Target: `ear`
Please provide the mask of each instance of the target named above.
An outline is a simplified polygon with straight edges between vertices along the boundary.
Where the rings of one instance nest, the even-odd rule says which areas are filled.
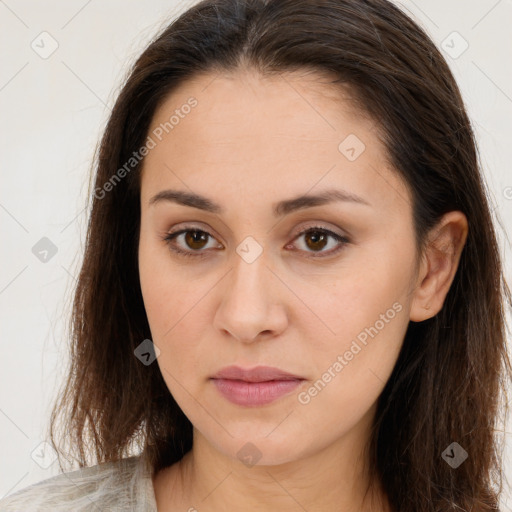
[[[428,234],[428,241],[420,265],[410,310],[410,321],[419,322],[435,316],[442,308],[447,294],[449,290],[457,270],[462,250],[466,241],[468,230],[468,224],[466,216],[461,211],[452,211],[445,214],[437,224],[431,230]]]

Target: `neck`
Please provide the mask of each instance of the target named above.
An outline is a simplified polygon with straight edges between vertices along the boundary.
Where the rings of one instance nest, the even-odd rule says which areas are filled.
[[[268,512],[276,510],[338,512],[386,512],[390,510],[387,500],[379,485],[372,482],[366,494],[369,481],[363,471],[362,445],[356,441],[356,437],[350,434],[309,457],[276,465],[261,465],[247,466],[239,460],[227,457],[213,446],[194,428],[193,449],[177,463],[163,471],[155,485],[155,491],[159,511],[175,510],[198,511],[205,510],[213,512],[226,510],[226,503],[230,510],[249,510],[257,512]]]

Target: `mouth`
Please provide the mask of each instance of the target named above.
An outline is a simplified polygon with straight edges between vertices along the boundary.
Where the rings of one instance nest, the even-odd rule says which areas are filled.
[[[273,402],[279,398],[289,394],[306,379],[302,377],[273,367],[261,366],[250,369],[246,369],[235,366],[231,366],[223,369],[215,374],[211,379],[217,389],[226,399],[235,404],[248,407],[260,406]]]

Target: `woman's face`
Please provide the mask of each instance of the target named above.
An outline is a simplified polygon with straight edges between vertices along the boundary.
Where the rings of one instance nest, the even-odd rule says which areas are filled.
[[[241,460],[246,455],[259,464],[279,464],[312,455],[331,446],[366,436],[379,396],[394,367],[406,331],[417,274],[410,193],[386,162],[386,153],[373,123],[356,111],[346,95],[312,75],[305,77],[290,73],[267,79],[249,71],[229,75],[206,74],[186,83],[167,98],[155,114],[150,130],[141,184],[141,221],[139,255],[141,289],[154,343],[159,351],[157,362],[170,392],[199,433],[220,453]],[[301,378],[290,382],[252,384],[211,378],[232,364],[248,370],[258,366],[274,367]],[[177,193],[194,200],[182,205]],[[327,200],[304,199],[311,196],[326,196]],[[169,240],[164,239],[175,232],[182,232]]]

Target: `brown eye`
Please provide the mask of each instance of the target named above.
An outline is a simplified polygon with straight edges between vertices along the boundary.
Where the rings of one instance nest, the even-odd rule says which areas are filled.
[[[312,227],[301,232],[295,239],[297,240],[303,239],[303,243],[298,245],[302,245],[306,248],[300,250],[302,252],[309,253],[309,257],[327,257],[336,254],[346,246],[349,242],[348,238],[321,227]],[[328,245],[330,250],[324,250]]]
[[[195,229],[186,229],[186,228],[173,233],[170,233],[163,239],[168,245],[173,252],[182,256],[201,257],[207,256],[207,246],[210,240],[215,240],[213,236],[206,231]],[[223,246],[211,247],[219,249]]]
[[[306,253],[308,257],[318,258],[331,256],[342,250],[350,241],[345,237],[325,228],[319,227],[312,227],[303,231],[296,236],[295,240],[303,238],[303,243],[298,245],[303,245],[299,252]],[[213,246],[207,247],[210,242],[216,240],[211,234],[203,230],[186,228],[169,234],[163,239],[172,251],[182,256],[195,257],[206,257],[210,251],[206,249],[223,249],[222,245]],[[294,247],[294,244],[290,244],[286,247]],[[327,246],[331,250],[324,250]]]
[[[318,231],[310,231],[305,233],[305,238],[307,247],[315,251],[321,250],[327,245],[328,239],[328,235],[322,232]]]
[[[200,231],[186,231],[184,239],[187,246],[191,248],[196,250],[201,249],[205,246],[208,241],[209,236],[206,232]]]

